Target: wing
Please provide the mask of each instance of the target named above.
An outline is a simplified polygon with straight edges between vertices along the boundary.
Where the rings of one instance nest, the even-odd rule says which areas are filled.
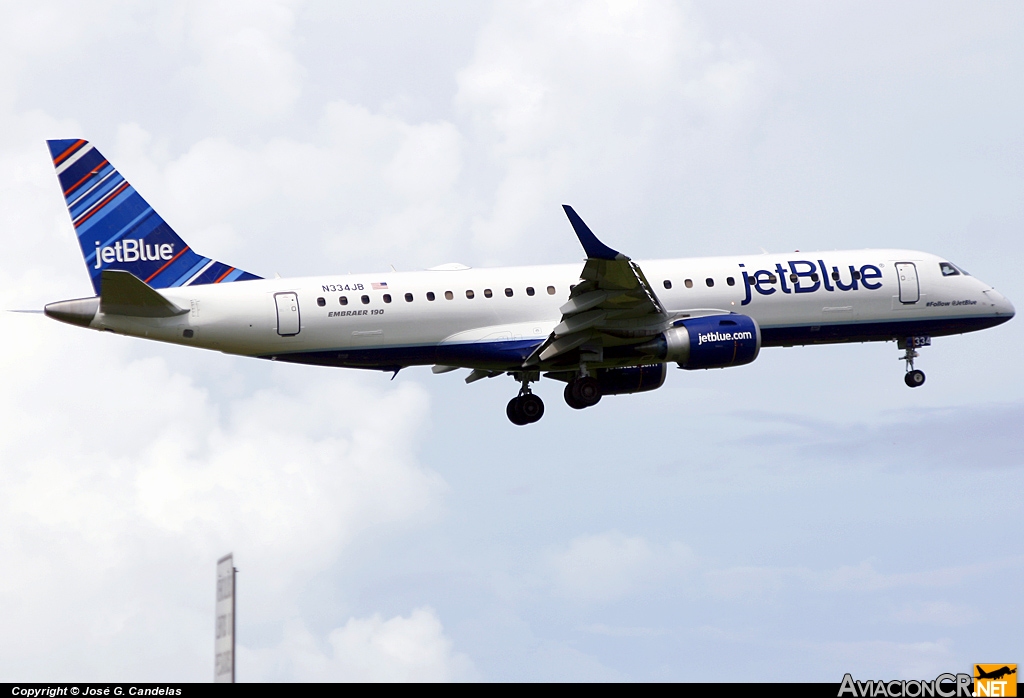
[[[568,302],[561,307],[561,321],[547,338],[526,361],[524,366],[565,363],[578,360],[602,361],[604,348],[638,343],[662,331],[668,325],[669,319],[662,305],[638,265],[625,256],[600,242],[571,206],[565,205],[564,209],[587,255],[580,282],[572,288]]]

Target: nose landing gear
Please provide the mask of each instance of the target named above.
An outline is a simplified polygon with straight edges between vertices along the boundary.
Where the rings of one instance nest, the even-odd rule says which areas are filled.
[[[923,385],[925,381],[925,375],[923,371],[914,369],[914,359],[920,355],[916,348],[931,345],[931,338],[927,336],[916,336],[914,337],[908,337],[898,341],[898,347],[904,349],[906,353],[899,359],[906,362],[906,371],[904,381],[907,386],[913,388]]]
[[[918,387],[925,382],[925,375],[923,371],[919,370],[913,370],[906,372],[904,381],[908,387]]]
[[[521,426],[539,421],[544,413],[544,404],[540,397],[532,393],[529,386],[530,380],[539,380],[539,374],[523,373],[514,375],[523,384],[518,396],[509,401],[506,410],[507,417],[514,425]]]

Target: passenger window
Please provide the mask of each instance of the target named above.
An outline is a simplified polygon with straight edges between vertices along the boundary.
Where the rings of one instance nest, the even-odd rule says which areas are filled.
[[[710,278],[706,278],[706,284],[709,288],[714,286],[714,279],[709,277]]]
[[[665,289],[671,289],[672,287],[672,282],[669,280],[664,280],[663,283]]]
[[[959,275],[960,272],[951,264],[946,262],[940,263],[940,268],[943,276],[950,276]]]
[[[369,304],[370,300],[368,295],[364,295],[362,296],[361,297],[361,302],[364,304]]]
[[[340,296],[339,301],[340,305],[344,306],[348,304],[348,300],[346,296]]]
[[[385,304],[386,303],[391,303],[392,299],[390,294],[384,294],[382,298]]]
[[[409,293],[406,293],[404,297],[405,297],[406,302],[412,302],[413,300],[413,294]]]
[[[731,286],[735,286],[735,281],[734,277],[727,277],[726,282],[727,280],[727,285]]]
[[[475,295],[473,290],[468,290],[467,289],[466,294],[467,299],[473,299]]]
[[[791,282],[795,284],[796,283],[798,282],[798,277],[795,273],[791,273],[789,278]]]
[[[833,280],[835,281],[839,281],[840,279],[840,275],[838,271],[833,271],[831,275]]]
[[[426,297],[428,301],[434,301],[435,299],[435,295],[432,291],[426,293]]]
[[[686,288],[691,288],[693,287],[693,283],[691,279],[685,279],[684,284]]]
[[[454,296],[452,291],[447,291],[443,294],[447,300],[452,300]]]
[[[484,290],[484,296],[487,298],[491,298],[493,294],[491,289],[488,288]]]
[[[506,288],[504,292],[507,297],[512,297],[513,295],[513,290],[510,288]]]
[[[819,282],[819,277],[817,273],[815,272],[811,274],[811,281],[815,283]]]
[[[535,295],[535,291],[533,287],[526,287],[526,292],[528,296],[532,296]]]
[[[318,297],[317,300],[317,305],[323,308],[326,304],[326,300],[322,297]]]
[[[768,284],[773,284],[777,283],[778,279],[777,278],[774,274],[770,274],[768,280]]]
[[[854,272],[853,270],[853,279],[857,280],[861,280],[861,275],[860,271],[855,270]]]
[[[549,295],[554,295],[556,292],[556,288],[553,286],[548,285],[546,290]]]

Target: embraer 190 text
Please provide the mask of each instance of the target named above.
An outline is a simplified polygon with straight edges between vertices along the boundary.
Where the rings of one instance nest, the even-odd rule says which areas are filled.
[[[1012,303],[993,288],[944,259],[923,252],[890,249],[635,261],[601,243],[571,207],[563,207],[588,257],[583,264],[474,269],[453,263],[425,271],[267,279],[203,256],[191,249],[90,143],[75,139],[47,141],[96,296],[47,304],[44,312],[53,319],[94,329],[279,361],[395,372],[407,366],[432,365],[435,374],[467,367],[466,383],[507,373],[520,384],[518,395],[508,403],[507,416],[517,426],[540,420],[545,406],[529,387],[543,376],[565,382],[564,399],[575,410],[593,406],[604,396],[649,391],[662,386],[669,362],[688,370],[731,367],[753,362],[762,347],[896,340],[906,362],[905,383],[912,388],[924,384],[925,374],[913,366],[920,347],[929,345],[932,337],[980,330],[1004,323],[1015,315]]]

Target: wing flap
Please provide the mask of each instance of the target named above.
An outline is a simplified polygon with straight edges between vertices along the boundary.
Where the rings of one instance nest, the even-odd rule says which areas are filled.
[[[609,311],[600,309],[589,311],[572,315],[564,318],[561,323],[554,328],[553,333],[556,336],[563,336],[575,333],[598,325],[604,321],[609,315]]]
[[[587,332],[580,332],[558,338],[552,338],[540,348],[539,357],[540,361],[547,361],[567,352],[577,348],[592,338],[593,333]]]
[[[639,266],[628,257],[601,243],[571,207],[564,206],[565,211],[588,256],[580,276],[581,282],[572,288],[568,302],[560,306],[561,320],[548,337],[531,355],[524,365],[531,365],[556,358],[585,345],[589,353],[594,346],[599,352],[601,347],[631,342],[660,331],[670,320]]]

